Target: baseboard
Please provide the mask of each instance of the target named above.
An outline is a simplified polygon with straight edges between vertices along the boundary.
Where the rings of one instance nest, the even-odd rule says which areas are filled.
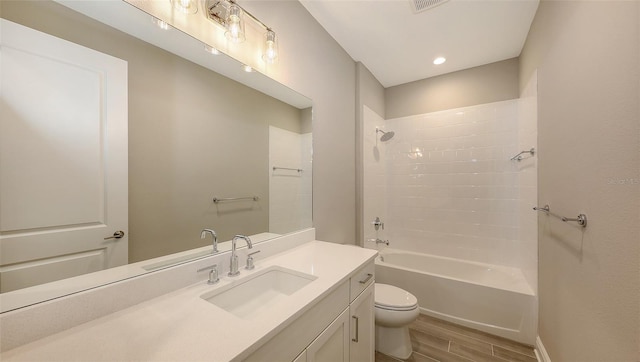
[[[540,336],[537,336],[536,340],[535,351],[536,357],[539,362],[551,362],[551,360],[540,338]]]

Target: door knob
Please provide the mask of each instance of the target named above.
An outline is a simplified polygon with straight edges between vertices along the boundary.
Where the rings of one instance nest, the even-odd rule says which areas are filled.
[[[104,238],[104,240],[113,239],[118,239],[122,238],[125,234],[123,231],[119,230],[119,231],[114,232],[113,236],[108,237]]]

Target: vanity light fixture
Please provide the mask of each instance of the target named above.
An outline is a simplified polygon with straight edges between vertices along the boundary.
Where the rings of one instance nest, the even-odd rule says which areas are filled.
[[[436,65],[440,65],[446,62],[446,58],[441,56],[439,57],[438,57],[433,60],[433,64]]]
[[[244,21],[243,16],[244,12],[241,7],[234,2],[230,2],[230,4],[226,20],[226,29],[225,36],[231,41],[235,43],[241,43],[246,39],[245,35],[244,26]]]
[[[197,4],[197,0],[171,0],[173,7],[183,13],[188,14],[193,14],[197,13],[198,9]]]
[[[265,38],[263,56],[262,54],[262,59],[269,64],[273,64],[276,60],[278,56],[278,50],[277,37],[275,33],[269,28],[267,28],[267,32],[264,35]]]
[[[205,0],[204,4],[205,10],[205,14],[209,20],[216,23],[225,29],[225,35],[232,43],[240,43],[246,40],[245,25],[244,19],[248,18],[252,20],[259,26],[265,29],[263,43],[262,58],[266,63],[271,64],[275,62],[278,56],[278,42],[276,33],[269,27],[250,13],[245,10],[234,0]],[[187,1],[185,0],[172,0],[175,1]]]

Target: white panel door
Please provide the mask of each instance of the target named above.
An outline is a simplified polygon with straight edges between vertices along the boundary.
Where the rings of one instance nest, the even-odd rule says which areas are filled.
[[[128,260],[128,218],[127,149],[128,145],[127,116],[127,62],[5,20],[1,18],[0,41],[0,290],[4,292],[126,264]],[[124,232],[124,237],[104,240],[118,231]]]

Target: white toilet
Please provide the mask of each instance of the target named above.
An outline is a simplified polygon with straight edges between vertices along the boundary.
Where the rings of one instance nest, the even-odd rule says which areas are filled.
[[[400,288],[387,284],[375,283],[375,302],[376,350],[386,355],[402,359],[408,359],[412,353],[412,347],[409,332],[408,325],[415,320],[416,320],[419,314],[417,299],[414,295]]]

